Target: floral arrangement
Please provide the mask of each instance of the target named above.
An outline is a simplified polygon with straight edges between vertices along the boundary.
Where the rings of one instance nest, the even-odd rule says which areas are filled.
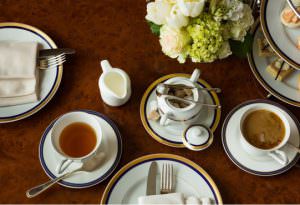
[[[223,59],[232,54],[232,47],[238,45],[242,45],[245,41],[246,36],[249,29],[254,22],[251,8],[240,0],[155,0],[147,4],[147,13],[146,18],[153,33],[159,36],[159,40],[163,53],[172,58],[176,58],[180,63],[184,63],[188,57],[194,62],[212,62],[218,59]]]

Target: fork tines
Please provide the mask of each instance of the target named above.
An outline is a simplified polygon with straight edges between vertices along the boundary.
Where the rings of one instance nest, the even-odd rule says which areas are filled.
[[[165,194],[172,193],[174,183],[173,182],[173,168],[172,164],[166,163],[164,163],[162,168],[161,179],[160,192],[161,194]]]
[[[44,59],[42,59],[38,62],[40,62],[39,67],[41,69],[45,69],[54,67],[58,66],[62,64],[66,61],[66,56],[63,52],[62,54],[59,54],[59,55]]]

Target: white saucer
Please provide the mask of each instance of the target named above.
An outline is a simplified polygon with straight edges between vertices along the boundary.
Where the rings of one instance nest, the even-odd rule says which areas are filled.
[[[118,164],[120,160],[122,152],[122,141],[120,133],[116,125],[107,117],[101,114],[94,111],[86,110],[80,110],[82,111],[96,116],[101,126],[103,133],[103,138],[99,149],[105,153],[105,160],[101,166],[96,170],[92,172],[81,172],[77,173],[70,177],[59,182],[58,183],[63,186],[71,188],[85,188],[93,186],[101,182],[107,178],[114,171]],[[52,179],[59,176],[56,171],[57,164],[63,159],[55,152],[51,142],[51,135],[52,127],[55,121],[48,126],[43,135],[40,142],[39,149],[39,157],[42,167],[47,175]],[[64,172],[68,172],[80,167],[81,163],[72,163]]]
[[[296,150],[288,145],[282,148],[287,154],[289,161],[288,165],[282,165],[277,162],[269,156],[265,156],[255,157],[249,154],[241,147],[239,125],[240,119],[245,110],[260,104],[264,104],[268,106],[275,106],[281,109],[288,120],[290,124],[291,128],[291,135],[289,141],[289,143],[299,147],[300,143],[300,125],[296,117],[288,110],[284,107],[278,104],[268,100],[255,100],[251,101],[248,101],[239,105],[232,110],[227,116],[223,125],[222,132],[222,140],[224,149],[228,156],[238,167],[247,172],[255,175],[264,176],[271,176],[280,174],[288,170],[295,165],[300,157]]]
[[[183,134],[185,130],[189,125],[179,122],[170,122],[167,126],[162,126],[159,122],[148,120],[147,116],[151,113],[150,106],[151,102],[156,100],[156,96],[155,89],[158,84],[163,82],[171,78],[176,77],[190,77],[190,75],[182,74],[173,74],[164,76],[151,84],[146,91],[141,102],[140,109],[140,113],[141,117],[144,127],[149,134],[155,139],[161,143],[169,146],[174,147],[180,148],[185,147],[182,140]],[[221,109],[216,110],[203,107],[198,116],[198,120],[195,120],[195,124],[202,124],[208,127],[214,132],[218,125],[220,120],[221,113]],[[220,105],[219,98],[215,92],[209,92],[203,91],[204,97],[204,103]],[[211,87],[207,82],[201,79],[197,82],[200,87]]]

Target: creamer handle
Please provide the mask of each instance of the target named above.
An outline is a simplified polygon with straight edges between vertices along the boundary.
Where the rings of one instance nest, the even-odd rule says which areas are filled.
[[[100,62],[101,68],[102,66],[103,73],[107,72],[112,69],[112,67],[109,62],[108,60],[103,60]]]

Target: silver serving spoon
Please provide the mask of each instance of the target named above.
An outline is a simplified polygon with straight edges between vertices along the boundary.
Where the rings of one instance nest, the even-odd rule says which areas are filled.
[[[167,84],[161,83],[157,85],[157,90],[161,91],[167,89],[165,88],[181,89],[187,89],[191,90],[195,89],[202,90],[210,92],[214,92],[219,93],[221,92],[221,89],[219,88],[210,88],[194,87],[181,84]]]
[[[66,178],[70,176],[76,172],[82,172],[80,171],[87,172],[91,172],[98,168],[99,166],[103,161],[105,157],[105,153],[101,152],[83,162],[82,166],[81,167],[77,169],[62,175],[62,176],[55,178],[45,183],[41,184],[26,191],[26,195],[28,198],[32,198],[38,195],[46,190],[61,180]]]

